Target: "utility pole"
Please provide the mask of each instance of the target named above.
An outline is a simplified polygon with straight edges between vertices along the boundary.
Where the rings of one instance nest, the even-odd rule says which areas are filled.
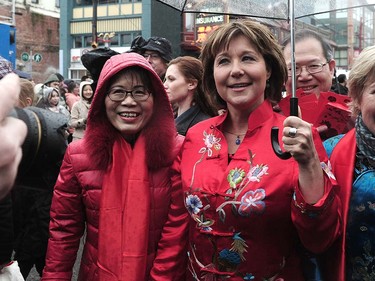
[[[91,43],[92,48],[96,49],[98,45],[97,42],[97,10],[98,0],[93,0],[93,10],[92,27],[92,45]]]

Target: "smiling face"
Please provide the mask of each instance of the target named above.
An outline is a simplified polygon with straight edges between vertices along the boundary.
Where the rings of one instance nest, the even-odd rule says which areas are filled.
[[[230,42],[227,49],[222,49],[215,58],[214,63],[214,78],[217,91],[222,99],[227,103],[228,109],[244,111],[250,113],[263,103],[264,99],[264,93],[266,86],[266,82],[271,74],[266,65],[264,58],[245,36],[239,35]]]
[[[54,89],[50,95],[49,100],[51,106],[57,106],[59,103],[60,97],[58,93],[57,93]]]
[[[91,85],[85,85],[82,90],[82,95],[85,99],[90,100],[90,99],[93,95],[93,91]]]
[[[324,57],[323,49],[321,43],[314,38],[307,38],[295,43],[295,62],[297,67],[302,67],[302,73],[296,77],[296,90],[300,89],[309,94],[316,94],[318,98],[321,92],[326,92],[330,91],[336,61],[332,60],[327,63],[327,58]],[[306,66],[323,64],[328,63],[323,66],[322,71],[317,73],[311,74],[306,71]],[[291,66],[291,49],[289,43],[284,50],[284,56],[289,69]],[[289,76],[285,86],[288,94],[292,94],[292,78]]]
[[[136,101],[128,94],[126,98],[121,102],[113,102],[106,94],[105,103],[106,113],[110,122],[122,135],[127,141],[132,141],[137,134],[147,125],[153,114],[154,100],[152,93],[146,101]],[[127,72],[119,72],[112,80],[108,88],[108,94],[111,90],[116,89],[130,91],[139,86],[147,87],[142,80],[140,75]]]

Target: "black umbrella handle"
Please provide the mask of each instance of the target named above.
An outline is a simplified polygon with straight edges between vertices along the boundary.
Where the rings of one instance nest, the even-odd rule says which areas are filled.
[[[280,147],[278,135],[279,135],[279,128],[277,127],[272,127],[271,132],[271,137],[272,147],[276,155],[281,159],[285,160],[290,158],[291,154],[288,152],[283,152]],[[298,116],[298,98],[293,96],[290,100],[290,115],[293,116]]]

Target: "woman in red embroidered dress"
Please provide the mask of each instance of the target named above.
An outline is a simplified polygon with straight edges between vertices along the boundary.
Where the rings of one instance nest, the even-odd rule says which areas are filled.
[[[86,132],[84,138],[71,143],[67,150],[54,191],[51,209],[50,236],[42,280],[71,280],[73,267],[81,238],[86,228],[87,234],[80,266],[79,280],[122,280],[126,281],[157,280],[182,280],[185,272],[185,255],[178,254],[185,249],[186,217],[183,204],[181,189],[171,187],[171,172],[170,167],[181,146],[182,140],[177,137],[172,110],[161,80],[146,60],[134,52],[111,56],[101,71],[93,101],[88,115]]]
[[[202,50],[201,57],[204,68],[205,91],[207,98],[226,105],[225,114],[201,122],[191,128],[187,134],[176,168],[181,174],[182,185],[185,193],[185,204],[190,216],[189,233],[189,271],[187,280],[304,280],[298,247],[299,241],[310,250],[317,253],[327,248],[338,235],[339,216],[337,199],[332,188],[335,180],[329,170],[325,153],[317,133],[308,123],[296,117],[284,117],[272,111],[272,103],[280,101],[282,88],[287,78],[287,69],[282,52],[272,34],[266,27],[251,21],[239,21],[222,25],[211,34]],[[287,160],[281,160],[275,154],[271,146],[270,133],[273,126],[281,127],[283,148],[294,156]]]

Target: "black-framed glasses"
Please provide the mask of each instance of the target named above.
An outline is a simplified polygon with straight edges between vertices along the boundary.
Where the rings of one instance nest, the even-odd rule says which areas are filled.
[[[141,86],[137,86],[130,91],[128,91],[120,87],[116,87],[109,90],[108,96],[112,101],[116,102],[120,102],[125,100],[128,95],[129,95],[136,101],[145,101],[149,98],[151,94],[145,87]]]
[[[305,66],[296,66],[295,71],[296,76],[300,75],[302,72],[302,68],[305,68],[308,73],[310,74],[314,74],[318,73],[322,71],[324,66],[328,64],[329,62],[327,61],[326,63],[314,64],[309,65]],[[288,68],[288,76],[292,76],[292,69],[290,68]]]

